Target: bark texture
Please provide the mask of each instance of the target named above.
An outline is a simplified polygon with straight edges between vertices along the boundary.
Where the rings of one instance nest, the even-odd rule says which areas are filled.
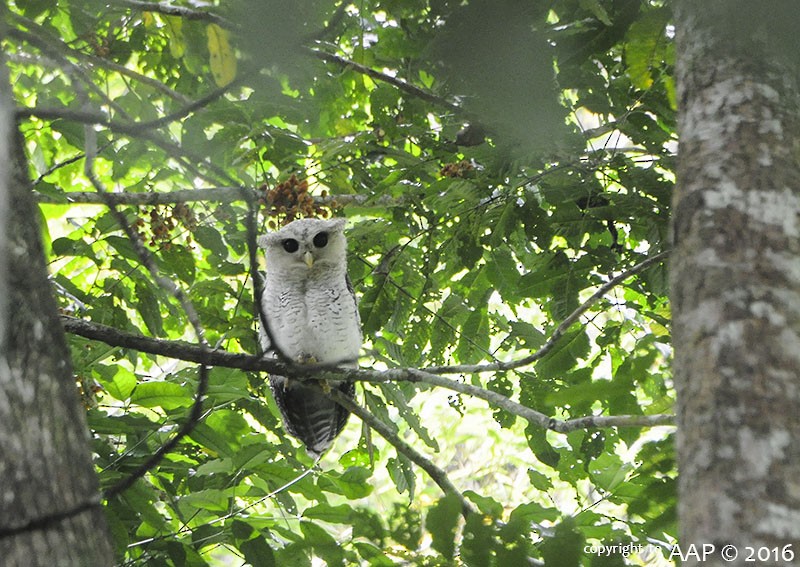
[[[780,30],[786,29],[787,18],[798,24],[798,6],[782,2],[766,5],[715,0],[700,2],[680,1],[676,10],[680,150],[673,230],[676,243],[671,265],[675,381],[678,397],[679,516],[681,546],[714,544],[718,553],[726,545],[736,545],[739,560],[727,562],[717,554],[703,565],[744,564],[748,547],[780,548],[765,561],[757,555],[759,565],[784,565],[800,561],[800,141],[798,92],[792,58]],[[794,561],[782,554],[785,546],[792,546]],[[696,556],[682,564],[697,565]],[[757,15],[749,4],[761,6]]]
[[[20,137],[11,139],[12,160],[0,162],[0,167],[12,169],[9,181],[10,205],[6,228],[8,269],[1,274],[8,294],[6,336],[0,346],[0,563],[4,566],[82,566],[95,567],[113,565],[113,557],[91,458],[87,426],[69,361],[69,353],[48,281],[39,229],[39,212],[32,198]],[[8,84],[4,77],[0,84],[0,106],[10,105]]]

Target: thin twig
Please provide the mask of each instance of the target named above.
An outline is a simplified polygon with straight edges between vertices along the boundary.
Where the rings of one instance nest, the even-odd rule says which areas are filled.
[[[8,32],[9,36],[19,41],[26,42],[39,50],[46,60],[51,60],[54,66],[68,76],[74,88],[78,88],[79,82],[83,84],[109,106],[126,119],[130,117],[127,112],[96,85],[94,80],[86,70],[70,60],[60,51],[59,47],[67,48],[57,40],[40,31],[41,35],[47,37],[50,42],[61,45],[56,47],[35,34],[18,29],[11,28]],[[30,26],[35,26],[34,22],[30,22]]]
[[[212,102],[220,98],[240,85],[244,81],[244,76],[240,76],[235,79],[226,85],[215,89],[197,100],[188,103],[179,109],[160,118],[149,122],[141,123],[141,128],[145,130],[151,130],[173,122],[178,121],[195,112],[207,106]]]
[[[191,154],[173,142],[169,142],[155,135],[150,129],[148,125],[153,123],[141,123],[113,121],[106,115],[99,113],[80,110],[74,110],[59,108],[18,108],[15,113],[16,119],[27,118],[35,116],[41,119],[53,120],[58,119],[70,120],[88,125],[93,124],[104,126],[113,131],[152,142],[197,176],[213,184],[220,183],[228,183],[235,184],[236,182],[227,172],[211,163],[207,159]],[[196,164],[201,164],[219,178],[215,180],[197,168]]]
[[[32,187],[34,187],[43,181],[48,176],[60,169],[81,160],[85,157],[85,153],[79,153],[60,162],[54,164],[49,168],[38,176],[32,183]],[[49,197],[40,194],[36,194],[45,197],[40,199],[39,202],[49,202]],[[96,195],[96,193],[91,193],[92,195]]]
[[[355,62],[338,55],[325,52],[317,49],[305,48],[306,53],[319,59],[326,62],[335,64],[344,69],[350,69],[374,79],[391,85],[408,94],[420,99],[437,105],[460,115],[464,115],[465,111],[462,107],[443,98],[422,89],[410,83],[398,78]]]
[[[181,529],[175,532],[147,538],[127,545],[127,549],[145,546],[156,541],[162,541],[182,534],[186,532],[192,532],[238,516],[244,512],[272,498],[296,484],[315,470],[315,465],[308,468],[297,476],[266,495],[244,506],[235,509],[227,514],[215,518],[205,523],[199,525],[193,526],[184,525]]]
[[[453,494],[459,499],[464,517],[468,516],[474,509],[457,488],[452,483],[445,472],[403,440],[393,430],[364,408],[337,389],[333,388],[328,394],[337,403],[360,418],[363,422],[376,431],[401,453],[424,470],[445,494]]]
[[[430,367],[426,368],[426,372],[438,374],[457,374],[509,370],[527,366],[542,358],[551,351],[557,342],[572,325],[594,304],[613,288],[628,278],[663,260],[669,255],[670,251],[668,250],[656,254],[614,277],[599,287],[594,294],[576,309],[558,325],[546,342],[535,352],[528,356],[519,359],[508,361],[474,365],[457,365]]]

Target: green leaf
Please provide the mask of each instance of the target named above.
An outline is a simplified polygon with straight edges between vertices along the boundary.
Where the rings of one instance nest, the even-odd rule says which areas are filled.
[[[264,537],[260,536],[243,542],[240,547],[246,561],[253,567],[275,567],[277,564],[275,556],[272,549],[269,545]]]
[[[584,539],[580,532],[576,529],[574,519],[570,518],[566,518],[555,526],[555,535],[545,540],[540,546],[540,550],[545,563],[549,567],[580,567],[581,563],[582,551]]]
[[[194,491],[182,497],[180,501],[181,506],[188,510],[203,510],[221,512],[225,512],[229,506],[228,497],[224,491],[215,489],[208,489]]]
[[[590,352],[590,344],[584,328],[578,328],[572,331],[568,331],[557,341],[555,345],[538,363],[536,367],[537,373],[543,378],[558,378],[567,373],[578,364],[579,360]]]
[[[436,452],[439,452],[439,445],[426,428],[422,424],[419,417],[409,406],[408,401],[401,388],[394,384],[388,383],[381,383],[379,386],[386,399],[391,402],[393,406],[397,408],[402,417],[420,438],[424,443]]]
[[[599,0],[578,0],[581,7],[592,12],[597,19],[607,26],[611,26],[613,24],[607,12],[600,2]]]
[[[206,249],[211,251],[215,255],[221,258],[227,258],[228,254],[228,250],[222,237],[218,231],[212,227],[201,225],[193,232],[193,236],[198,243]]]
[[[166,410],[172,410],[184,407],[190,407],[193,403],[191,392],[186,388],[177,384],[168,382],[149,382],[139,383],[133,391],[130,402],[147,408],[160,407]]]
[[[653,79],[651,69],[659,63],[665,52],[666,44],[665,27],[669,22],[669,14],[664,10],[656,10],[649,12],[631,25],[626,35],[625,50],[625,57],[627,64],[627,71],[632,83],[637,87],[644,90],[649,89],[653,83]]]
[[[535,502],[528,502],[520,505],[512,511],[509,520],[511,522],[521,522],[529,524],[532,522],[538,523],[547,522],[553,522],[558,518],[560,513],[557,508],[553,507],[549,508]]]
[[[136,386],[137,382],[136,376],[131,372],[120,366],[116,366],[116,372],[111,382],[104,383],[106,389],[115,399],[123,401],[128,399]]]
[[[431,544],[433,548],[443,555],[447,560],[454,557],[456,542],[455,544],[456,529],[461,513],[461,504],[457,496],[453,494],[448,494],[437,501],[435,505],[431,508],[426,517],[426,527],[430,533],[432,540]]]
[[[171,55],[175,58],[178,59],[182,58],[186,49],[185,40],[183,32],[183,19],[177,16],[162,16],[166,24],[166,29],[169,40],[168,42]]]
[[[150,333],[155,336],[164,336],[164,331],[160,306],[158,300],[150,286],[137,284],[135,290],[137,300],[137,308],[143,319]]]
[[[555,451],[549,442],[547,441],[546,434],[540,427],[529,425],[526,429],[528,440],[528,444],[538,460],[552,468],[557,468],[560,458],[559,452]]]
[[[313,519],[325,521],[330,523],[349,524],[354,520],[355,512],[350,506],[346,505],[333,506],[326,504],[321,504],[304,510],[303,517]]]
[[[390,458],[387,462],[387,471],[397,490],[400,494],[407,492],[409,497],[409,501],[413,501],[415,492],[416,482],[416,475],[413,469],[412,464],[403,454],[398,454],[398,458]]]
[[[472,361],[474,357],[482,358],[488,350],[489,346],[489,322],[487,313],[484,308],[481,308],[471,311],[464,324],[461,331],[461,336],[456,351],[457,359],[463,362],[467,362]]]
[[[361,467],[351,467],[342,474],[338,475],[331,473],[319,479],[319,487],[324,490],[344,495],[348,498],[353,499],[363,498],[367,496],[372,492],[374,487],[367,482],[372,473],[369,470]]]
[[[533,350],[537,349],[543,345],[547,338],[543,332],[531,324],[523,321],[511,321],[509,324],[512,330],[513,336],[523,344],[527,348]]]
[[[629,475],[634,469],[633,465],[629,463],[623,463],[617,455],[607,453],[603,453],[593,460],[590,466],[594,483],[600,488],[609,492],[614,492],[620,484],[626,481]]]
[[[218,25],[212,23],[206,27],[208,39],[208,47],[210,58],[210,65],[213,76],[217,86],[225,86],[232,82],[236,75],[237,67],[236,56],[229,42],[229,32]]]
[[[494,541],[494,533],[490,522],[487,523],[485,517],[478,514],[471,514],[467,517],[463,532],[463,541],[461,547],[461,555],[465,564],[471,567],[489,567],[491,564],[491,553]]]
[[[502,514],[503,510],[503,505],[492,498],[479,495],[479,494],[471,490],[464,491],[464,496],[474,503],[478,508],[482,514],[495,518],[499,518]]]
[[[517,263],[513,258],[510,252],[504,248],[495,248],[490,255],[486,267],[487,276],[489,280],[503,297],[509,299],[515,299],[519,288],[520,274],[517,268]]]
[[[553,488],[552,481],[547,476],[536,470],[532,469],[528,469],[528,474],[529,480],[532,486],[536,488],[537,490],[545,492]]]
[[[305,537],[306,544],[312,547],[315,553],[330,567],[344,565],[344,555],[340,546],[334,538],[330,535],[321,527],[313,523],[305,521],[300,521],[300,528]]]

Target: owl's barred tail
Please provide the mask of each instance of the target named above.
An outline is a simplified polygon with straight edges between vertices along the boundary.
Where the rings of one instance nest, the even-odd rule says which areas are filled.
[[[310,455],[317,460],[329,447],[345,426],[350,413],[333,401],[317,388],[295,381],[287,381],[283,376],[270,376],[270,386],[288,433],[302,441]],[[342,382],[333,386],[352,399],[355,392],[354,383]]]

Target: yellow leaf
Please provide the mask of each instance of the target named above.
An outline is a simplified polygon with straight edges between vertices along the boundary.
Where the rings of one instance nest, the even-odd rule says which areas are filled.
[[[230,83],[236,77],[237,64],[235,54],[228,40],[229,35],[228,31],[215,24],[211,24],[207,25],[208,46],[210,57],[210,67],[216,84],[221,87]]]
[[[174,58],[178,59],[182,58],[185,52],[186,45],[182,27],[183,22],[182,18],[175,16],[165,16],[166,26],[166,30],[168,35],[170,52]]]

